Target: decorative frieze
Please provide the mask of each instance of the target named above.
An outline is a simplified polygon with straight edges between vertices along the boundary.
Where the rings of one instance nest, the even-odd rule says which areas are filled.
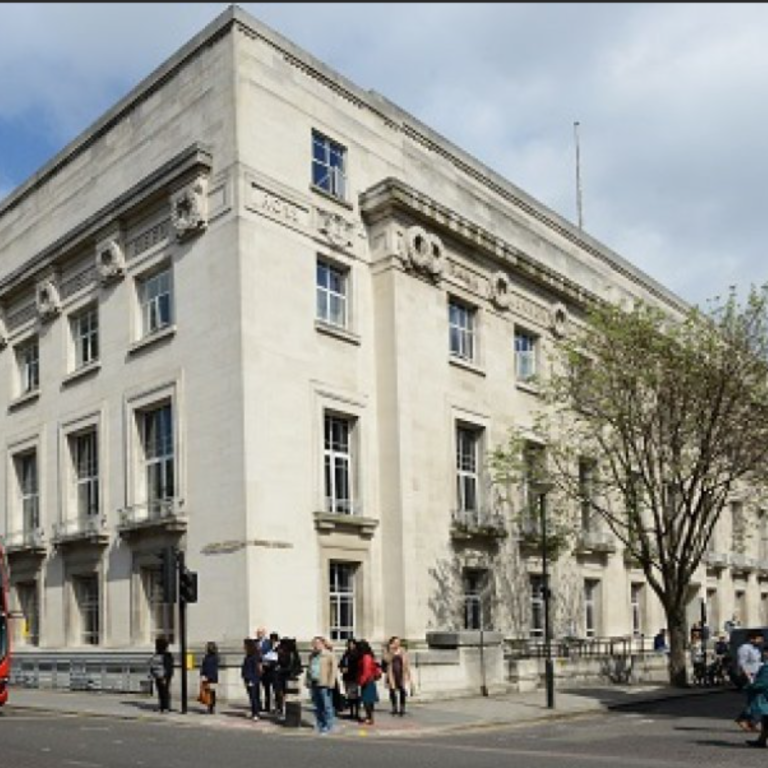
[[[171,195],[171,224],[176,234],[177,240],[184,241],[201,233],[208,225],[207,198],[207,177],[200,175],[193,182],[178,190]]]
[[[57,316],[61,310],[61,300],[57,278],[53,274],[39,281],[36,287],[36,293],[35,302],[37,313],[41,321],[46,322],[51,320]]]
[[[138,236],[131,240],[126,249],[126,252],[129,258],[134,258],[158,244],[164,242],[169,238],[171,225],[170,219],[166,219],[141,232]]]
[[[438,279],[443,273],[447,263],[444,247],[440,239],[437,235],[427,232],[422,226],[411,226],[404,231],[400,244],[399,253],[401,261],[406,268],[422,273],[434,280]]]
[[[319,233],[325,237],[332,245],[344,249],[353,247],[354,243],[354,238],[357,228],[354,222],[347,219],[340,214],[319,208],[315,208],[316,218],[316,227]]]
[[[569,322],[569,317],[567,308],[562,302],[558,302],[551,308],[550,328],[553,334],[557,337],[561,337],[566,336]]]
[[[104,284],[122,278],[125,273],[126,263],[122,232],[118,229],[113,231],[96,245],[96,267],[100,281]]]

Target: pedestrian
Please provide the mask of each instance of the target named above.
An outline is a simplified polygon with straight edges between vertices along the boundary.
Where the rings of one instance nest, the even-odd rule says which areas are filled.
[[[768,648],[762,648],[762,663],[752,681],[746,685],[744,689],[748,697],[747,709],[752,721],[760,721],[761,726],[759,736],[754,740],[746,742],[750,747],[766,748],[768,745]]]
[[[736,672],[736,682],[739,688],[744,689],[753,682],[762,665],[762,651],[764,640],[762,632],[758,630],[752,630],[749,634],[746,642],[737,649]],[[746,705],[735,721],[744,731],[754,731],[758,729],[757,720],[750,705],[750,693],[748,692]]]
[[[207,712],[214,715],[216,704],[216,693],[219,680],[219,665],[220,661],[216,643],[211,641],[206,644],[206,650],[201,664],[200,675],[201,696],[207,697]]]
[[[155,643],[155,652],[150,661],[150,673],[156,688],[158,699],[158,712],[163,713],[169,712],[171,707],[171,701],[170,686],[174,671],[174,663],[173,656],[169,649],[169,641],[164,637],[157,637]]]
[[[267,637],[262,638],[260,648],[262,667],[261,683],[263,697],[262,701],[265,712],[272,712],[272,695],[275,683],[275,671],[277,660],[277,648],[279,640],[279,635],[273,632]]]
[[[296,646],[296,642],[294,638],[285,637],[280,639],[276,649],[276,659],[274,673],[275,711],[278,716],[285,716],[285,700],[288,682],[295,679],[301,672],[301,663]]]
[[[405,716],[405,705],[408,691],[410,691],[412,685],[409,658],[398,636],[392,636],[388,642],[386,658],[386,677],[391,705],[391,715]]]
[[[249,697],[251,717],[254,721],[259,720],[259,712],[261,708],[260,692],[261,662],[257,642],[252,638],[246,638],[244,641],[244,651],[245,655],[242,663],[241,674],[243,680]]]
[[[339,667],[349,708],[349,719],[360,721],[360,688],[358,682],[359,654],[357,642],[354,638],[347,639],[347,647],[339,663]]]
[[[330,644],[321,636],[315,636],[312,642],[312,647],[306,672],[305,683],[309,689],[315,712],[317,731],[323,735],[330,733],[334,725],[334,710],[332,700],[332,693],[336,684],[337,670],[336,661]]]
[[[653,643],[653,648],[654,652],[661,653],[666,653],[668,649],[666,637],[666,629],[662,627],[654,638]]]
[[[381,668],[377,663],[369,643],[365,640],[361,640],[358,644],[359,657],[358,676],[358,683],[360,687],[360,698],[365,711],[365,718],[362,723],[373,726],[375,705],[379,700],[377,688],[377,682],[381,677]]]

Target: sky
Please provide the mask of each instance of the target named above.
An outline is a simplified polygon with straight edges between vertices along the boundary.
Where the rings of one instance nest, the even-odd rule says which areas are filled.
[[[734,286],[743,296],[752,284],[768,283],[768,150],[768,44],[768,4],[544,3],[240,3],[241,7],[363,88],[376,90],[574,224],[578,221],[574,122],[578,122],[583,229],[690,303],[702,305]],[[76,4],[0,3],[0,198],[10,193],[227,7],[228,3]]]

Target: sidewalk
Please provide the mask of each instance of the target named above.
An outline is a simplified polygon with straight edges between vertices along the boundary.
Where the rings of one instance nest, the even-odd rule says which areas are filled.
[[[349,736],[366,735],[416,736],[498,726],[522,726],[553,719],[564,719],[624,708],[650,701],[723,692],[730,688],[680,690],[658,685],[587,687],[577,690],[555,691],[555,709],[547,709],[544,691],[510,694],[493,697],[475,697],[410,704],[407,714],[403,718],[390,715],[388,701],[382,700],[377,706],[374,726],[362,726],[343,717],[337,718],[336,733]],[[184,715],[178,711],[178,698],[172,702],[175,711],[162,715],[156,712],[154,698],[146,695],[28,689],[12,687],[7,710],[36,710],[62,714],[91,715],[222,728],[241,728],[288,735],[311,733],[314,717],[308,702],[304,704],[301,728],[287,728],[267,714],[258,722],[251,721],[245,706],[224,704],[215,715],[207,715],[192,696],[188,704],[188,713]]]

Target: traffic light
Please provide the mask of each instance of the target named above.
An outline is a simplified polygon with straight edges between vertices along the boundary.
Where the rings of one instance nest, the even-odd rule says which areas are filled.
[[[185,567],[180,571],[179,592],[179,597],[182,602],[187,603],[196,603],[198,598],[198,574]]]
[[[161,573],[162,599],[164,603],[175,603],[177,600],[177,553],[175,548],[171,546],[166,546],[158,555],[161,562]]]

